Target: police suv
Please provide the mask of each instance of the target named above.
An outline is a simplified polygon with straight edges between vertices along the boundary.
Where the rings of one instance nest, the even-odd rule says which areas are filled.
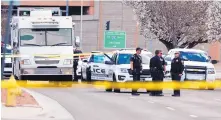
[[[81,80],[83,81],[100,80],[104,80],[111,81],[113,77],[112,78],[113,74],[112,68],[113,62],[109,56],[109,55],[106,54],[102,52],[98,51],[94,52],[92,52],[88,59],[84,59],[82,64],[81,65]]]
[[[118,51],[117,51],[113,54],[112,59],[114,63],[113,67],[112,68],[114,72],[113,77],[113,81],[120,82],[124,82],[131,81],[133,80],[133,76],[128,72],[130,68],[130,59],[132,55],[136,53],[136,51],[134,50],[123,49]],[[151,79],[151,77],[149,67],[149,63],[150,59],[149,52],[148,52],[144,50],[141,53],[142,61],[142,65],[143,69],[141,75],[141,80],[146,81],[150,81]]]
[[[210,59],[208,55],[205,51],[193,49],[171,49],[168,53],[168,54],[169,55],[165,56],[165,60],[167,63],[168,64],[166,68],[167,74],[168,77],[170,74],[171,62],[172,60],[175,56],[175,52],[180,52],[180,56],[181,58],[184,62],[185,69],[184,70],[183,75],[181,78],[182,81],[194,80],[195,81],[206,81],[211,82],[215,81],[215,76],[216,72],[213,64],[211,62],[210,64]],[[215,88],[207,88],[212,90]]]

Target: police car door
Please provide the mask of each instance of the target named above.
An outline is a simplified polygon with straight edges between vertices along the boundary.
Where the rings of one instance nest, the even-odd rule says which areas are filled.
[[[108,80],[108,81],[112,80],[112,77],[113,73],[111,67],[112,69],[112,65],[108,64],[105,64],[105,60],[107,62],[111,62],[111,59],[104,54],[93,54],[91,58],[93,62],[92,61],[91,68],[91,79],[94,80]]]

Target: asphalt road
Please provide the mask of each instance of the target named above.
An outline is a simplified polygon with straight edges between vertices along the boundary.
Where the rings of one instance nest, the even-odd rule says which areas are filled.
[[[195,120],[221,120],[221,90],[207,91],[209,90],[182,90],[182,97],[171,97],[172,91],[164,91],[165,95],[164,97],[152,97],[147,94],[142,92],[140,96],[131,96],[130,91],[126,90],[121,93],[106,93],[103,89],[87,88],[59,88],[55,89],[47,88],[43,89],[34,89],[34,90],[47,96],[55,100],[59,103],[71,113],[76,120]]]

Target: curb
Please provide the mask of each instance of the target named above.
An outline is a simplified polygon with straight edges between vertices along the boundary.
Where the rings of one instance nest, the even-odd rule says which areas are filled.
[[[41,105],[42,110],[41,112],[36,114],[36,115],[30,118],[2,118],[0,119],[7,120],[75,120],[71,114],[63,107],[56,101],[48,97],[36,92],[23,88],[20,88],[23,90],[27,92],[34,97],[34,98],[38,103],[40,107]]]

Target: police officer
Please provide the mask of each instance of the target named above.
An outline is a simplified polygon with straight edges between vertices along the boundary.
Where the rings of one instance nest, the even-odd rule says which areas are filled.
[[[184,68],[183,62],[180,57],[180,53],[179,52],[175,52],[175,57],[172,61],[171,66],[171,71],[170,69],[172,80],[175,82],[180,81]],[[179,89],[177,90],[174,89],[174,94],[171,96],[180,96],[180,91]]]
[[[78,80],[77,73],[77,69],[79,58],[79,56],[74,56],[73,69],[74,67],[74,81],[77,81]],[[74,54],[82,54],[82,51],[77,49],[75,49],[74,52]]]
[[[132,56],[130,60],[131,70],[133,77],[133,81],[140,81],[140,76],[142,69],[142,59],[140,55],[142,50],[139,46],[137,49],[136,47],[136,53]],[[132,89],[132,95],[139,95],[139,93],[137,93],[137,89]]]
[[[156,50],[155,52],[155,56],[151,58],[150,62],[150,66],[152,81],[155,82],[162,82],[164,77],[165,66],[166,64],[165,65],[165,61],[162,57],[162,51],[160,50]],[[151,96],[163,96],[162,91],[163,90],[151,90],[150,95]]]

